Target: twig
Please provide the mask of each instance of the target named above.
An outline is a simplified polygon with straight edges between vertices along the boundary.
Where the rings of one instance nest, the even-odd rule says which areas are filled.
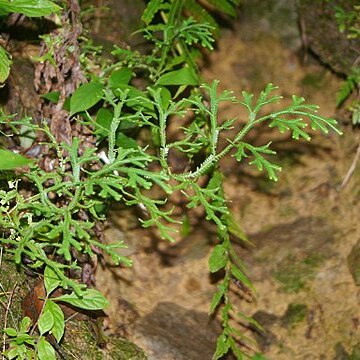
[[[360,157],[360,139],[359,137],[358,144],[358,145],[356,153],[351,165],[342,183],[338,188],[338,191],[340,191],[346,186],[354,172],[356,168],[357,163]]]
[[[16,287],[17,287],[17,282],[16,282],[11,292],[10,293],[9,299],[7,304],[4,319],[4,330],[7,326],[7,324],[8,316],[12,302]],[[3,340],[3,351],[2,359],[5,360],[5,355],[4,355],[6,348],[6,334],[4,331]]]

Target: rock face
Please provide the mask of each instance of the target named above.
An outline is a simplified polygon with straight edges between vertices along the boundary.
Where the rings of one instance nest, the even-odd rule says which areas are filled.
[[[152,312],[140,320],[135,327],[136,339],[136,343],[140,346],[145,349],[149,360],[154,360],[159,359],[159,353],[162,360],[186,360],[211,359],[215,349],[216,339],[220,331],[220,325],[215,321],[210,321],[207,313],[188,310],[180,306],[173,303],[164,302],[158,304]]]
[[[337,72],[347,75],[351,67],[359,56],[360,39],[348,39],[345,34],[340,33],[335,17],[335,12],[336,6],[340,6],[346,11],[351,11],[354,5],[358,4],[358,0],[334,0],[330,1],[322,0],[317,1],[309,0],[301,0],[299,3],[299,17],[305,43],[304,45],[309,47],[319,58],[325,64]]]

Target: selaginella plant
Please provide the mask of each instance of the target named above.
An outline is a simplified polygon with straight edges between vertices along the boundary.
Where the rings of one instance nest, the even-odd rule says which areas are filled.
[[[257,97],[245,91],[238,97],[230,91],[219,92],[217,80],[202,84],[196,63],[201,48],[212,50],[214,27],[202,17],[198,20],[184,15],[184,5],[188,10],[200,5],[196,2],[151,0],[143,14],[144,27],[141,31],[146,39],[153,44],[152,50],[147,55],[134,50],[115,47],[113,53],[119,60],[111,65],[106,63],[96,75],[88,73],[88,81],[79,86],[62,107],[70,116],[73,132],[67,135],[66,142],[59,141],[50,118],[38,123],[29,118],[22,118],[1,114],[3,136],[13,139],[18,137],[20,142],[12,141],[13,147],[20,151],[23,138],[33,140],[30,149],[22,149],[27,158],[9,150],[1,150],[8,156],[6,161],[0,160],[0,168],[8,170],[1,183],[0,198],[0,241],[4,249],[16,263],[44,273],[46,294],[43,309],[32,327],[30,319],[24,318],[19,329],[9,328],[4,329],[9,345],[4,354],[9,359],[24,359],[31,355],[40,359],[55,359],[55,353],[49,339],[60,344],[64,331],[64,316],[57,302],[67,302],[74,306],[94,310],[106,308],[107,301],[99,292],[86,286],[90,277],[83,271],[98,254],[108,254],[115,264],[131,265],[131,260],[119,254],[118,249],[127,245],[121,242],[106,244],[102,242],[99,227],[106,217],[106,202],[120,202],[130,207],[137,206],[142,210],[142,227],[156,227],[162,238],[173,241],[174,228],[170,224],[179,222],[168,203],[173,193],[180,192],[186,197],[188,208],[202,208],[206,218],[217,226],[218,244],[214,247],[209,260],[209,270],[213,273],[220,271],[224,274],[210,305],[210,315],[219,309],[224,331],[218,337],[214,359],[219,359],[231,350],[239,360],[252,355],[243,350],[251,348],[251,341],[230,321],[239,315],[248,322],[257,323],[234,308],[231,301],[230,286],[232,280],[252,292],[253,286],[245,274],[243,265],[230,241],[230,234],[238,233],[223,191],[223,178],[218,164],[224,156],[233,156],[238,161],[248,160],[260,171],[265,171],[270,179],[276,181],[281,167],[270,160],[275,153],[270,143],[259,146],[247,142],[247,135],[253,128],[266,125],[278,129],[281,133],[290,132],[295,140],[310,140],[309,128],[326,133],[330,130],[340,133],[334,119],[325,118],[317,113],[317,106],[306,104],[303,98],[293,96],[291,104],[271,113],[266,111],[267,105],[281,102],[281,96],[275,94],[277,88],[270,83]],[[222,119],[219,109],[222,104],[229,102],[245,108],[248,114],[246,121],[239,122],[234,119]],[[169,154],[174,150],[186,159],[187,166],[176,172],[170,164]],[[236,1],[222,0],[211,3],[227,13],[233,13]],[[169,140],[169,123],[179,121],[177,140]],[[62,95],[61,91],[42,95],[51,102],[57,104]],[[56,288],[64,288],[62,296],[50,296]],[[150,190],[160,188],[160,196],[152,197]],[[228,134],[225,146],[220,144],[219,137]],[[29,4],[38,4],[42,1],[28,0]],[[94,140],[90,145],[86,133]],[[40,335],[33,333],[36,325]]]

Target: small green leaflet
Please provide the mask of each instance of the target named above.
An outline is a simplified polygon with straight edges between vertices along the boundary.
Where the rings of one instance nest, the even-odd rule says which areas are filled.
[[[7,336],[12,337],[16,337],[17,335],[17,331],[13,328],[6,328],[4,329],[3,330],[3,331]]]
[[[99,102],[102,97],[103,93],[103,89],[104,87],[101,83],[97,82],[91,82],[82,85],[75,91],[71,97],[70,102],[70,115],[73,115],[79,112],[87,110]]]
[[[54,324],[54,318],[52,313],[50,312],[52,311],[44,310],[40,317],[38,321],[38,326],[40,333],[40,335],[42,335],[50,331],[52,328]]]
[[[50,15],[51,13],[58,12],[62,8],[53,2],[48,0],[0,0],[0,11],[3,15],[3,13],[10,13],[14,12],[23,14],[29,17],[38,17]]]
[[[59,305],[54,302],[55,301],[48,300],[46,303],[44,310],[44,313],[50,313],[53,319],[53,323],[51,328],[49,329],[51,333],[59,343],[64,334],[65,327],[64,314]]]
[[[45,340],[45,337],[41,336],[38,342],[37,347],[37,353],[39,360],[56,360],[55,350],[54,349],[51,345],[50,343]]]
[[[219,244],[214,247],[214,248],[209,259],[209,268],[212,273],[216,272],[225,267],[228,261],[227,249],[224,244]]]
[[[18,168],[25,165],[32,163],[32,160],[8,150],[2,149],[0,149],[0,170],[8,170]]]
[[[31,319],[27,316],[23,318],[20,324],[20,332],[22,333],[26,333],[29,329],[32,323]]]
[[[213,357],[213,360],[216,360],[220,358],[228,352],[230,348],[230,344],[229,339],[225,334],[221,334],[218,338],[217,340],[217,344],[215,353]]]
[[[46,266],[44,273],[44,283],[47,294],[48,295],[49,295],[60,285],[61,281],[61,280],[55,272],[48,266]]]
[[[255,158],[248,164],[255,165],[259,171],[266,170],[270,179],[276,181],[278,180],[277,171],[281,171],[281,167],[268,161],[263,155],[264,154],[269,155],[273,155],[277,153],[269,148],[271,142],[265,145],[257,147],[244,142],[240,142],[237,146],[237,151],[235,155],[234,155],[237,161],[241,161],[243,157],[248,157],[245,151],[245,149],[250,151]]]
[[[194,86],[199,84],[198,78],[197,77],[195,73],[189,68],[181,68],[183,69],[176,70],[166,73],[160,77],[156,83],[156,85],[183,85]]]
[[[124,133],[120,132],[119,132],[116,138],[116,145],[124,149],[138,149],[139,147],[138,143],[132,138],[125,135]]]
[[[82,293],[82,298],[78,297],[75,293],[67,294],[51,299],[55,301],[60,301],[68,303],[76,307],[88,310],[101,310],[107,307],[109,304],[108,300],[98,291],[94,289],[88,289]]]
[[[9,75],[10,71],[11,61],[8,54],[3,47],[0,46],[0,83],[6,82],[5,81]]]
[[[210,315],[215,311],[227,290],[228,290],[228,284],[229,284],[227,279],[223,279],[225,280],[218,286],[218,290],[214,293],[211,303],[210,308]]]
[[[295,119],[291,119],[273,118],[270,124],[269,123],[269,128],[278,127],[280,133],[284,133],[289,130],[292,131],[292,138],[296,139],[297,141],[301,137],[308,141],[312,140],[311,139],[311,136],[301,129],[303,129],[307,127],[307,123],[304,122],[302,118]]]

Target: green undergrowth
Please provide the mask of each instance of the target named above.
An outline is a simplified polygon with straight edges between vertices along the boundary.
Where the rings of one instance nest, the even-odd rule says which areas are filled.
[[[290,135],[294,141],[310,141],[314,132],[341,134],[335,119],[320,116],[317,105],[307,103],[304,98],[294,95],[286,103],[275,85],[268,83],[258,95],[246,91],[236,94],[229,90],[220,91],[219,81],[204,82],[197,64],[205,52],[212,51],[219,27],[204,2],[173,0],[150,0],[142,16],[144,27],[138,31],[149,44],[150,51],[144,53],[126,46],[114,46],[113,60],[99,61],[98,53],[84,37],[64,38],[80,27],[74,19],[80,16],[74,9],[59,1],[64,10],[50,0],[0,0],[0,15],[5,16],[15,10],[31,17],[48,15],[54,12],[62,15],[64,28],[43,37],[43,46],[48,50],[37,60],[46,68],[41,75],[62,70],[61,60],[77,60],[83,72],[83,80],[76,79],[73,92],[66,93],[69,87],[66,81],[74,74],[70,71],[56,78],[62,89],[40,93],[47,115],[41,121],[2,112],[0,118],[3,144],[12,144],[0,150],[0,242],[2,249],[18,266],[25,265],[42,276],[45,290],[44,305],[37,319],[23,318],[19,326],[7,326],[3,330],[5,342],[4,356],[8,359],[28,359],[53,360],[57,356],[55,350],[66,344],[65,333],[76,328],[66,329],[62,303],[91,312],[106,309],[110,302],[99,291],[87,285],[84,273],[98,258],[109,257],[112,266],[132,266],[132,260],[120,254],[119,250],[127,246],[122,240],[104,244],[101,234],[110,204],[117,203],[137,209],[140,225],[151,230],[164,240],[175,242],[176,228],[183,223],[175,214],[172,197],[181,196],[185,209],[201,209],[204,218],[216,226],[218,238],[209,258],[209,271],[220,275],[209,309],[209,315],[220,317],[222,325],[213,359],[217,360],[232,352],[237,359],[261,359],[254,341],[243,333],[239,322],[261,328],[259,324],[234,306],[232,287],[236,286],[250,294],[256,293],[244,265],[231,242],[234,237],[249,242],[232,215],[223,187],[224,178],[219,165],[221,158],[232,156],[239,162],[246,162],[273,182],[278,180],[282,167],[277,162],[271,141],[256,145],[250,142],[248,135],[254,128],[269,127]],[[285,281],[292,291],[298,291],[313,274],[320,260],[309,257],[298,264],[299,282],[294,275]],[[224,16],[235,16],[237,0],[209,1],[210,9]],[[224,117],[219,109],[230,104],[246,111],[246,116],[241,119]],[[0,55],[7,57],[0,69],[0,82],[7,77],[10,61],[2,47]],[[171,162],[171,153],[180,154],[186,165],[176,170]],[[125,342],[119,340],[118,356],[143,356],[142,352],[129,345],[135,355],[121,353]],[[173,136],[170,125],[175,122],[177,134]],[[118,346],[111,339],[105,347]],[[289,270],[296,259],[289,258]],[[91,347],[95,354],[106,354]],[[56,341],[51,344],[49,334]],[[224,145],[219,138],[227,139]],[[153,198],[153,190],[159,195]],[[51,78],[50,85],[57,83]]]

